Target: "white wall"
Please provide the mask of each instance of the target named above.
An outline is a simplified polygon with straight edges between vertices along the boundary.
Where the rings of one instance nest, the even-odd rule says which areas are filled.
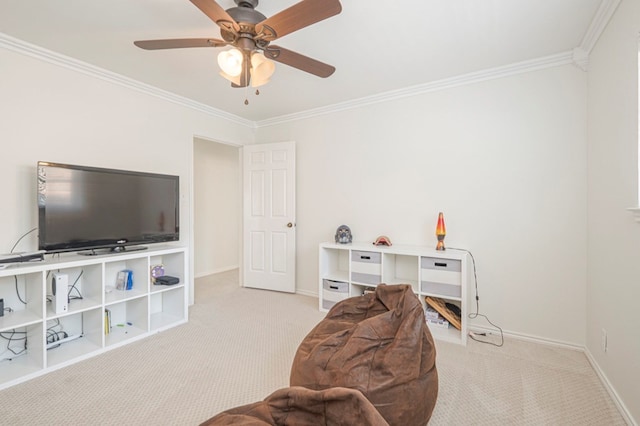
[[[317,243],[331,239],[338,224],[350,224],[357,240],[370,241],[384,233],[397,243],[435,245],[436,212],[444,211],[448,230],[447,245],[471,249],[477,258],[482,311],[507,330],[578,344],[584,343],[586,190],[585,152],[586,102],[585,74],[570,65],[377,104],[257,130],[257,139],[262,142],[297,140],[298,206],[298,290],[312,294],[317,292]],[[0,60],[3,66],[0,139],[11,155],[6,156],[0,174],[4,186],[0,242],[7,252],[18,237],[36,225],[35,190],[35,161],[43,160],[179,174],[182,178],[181,228],[183,241],[188,245],[193,213],[190,196],[194,134],[213,140],[247,143],[254,139],[251,129],[34,58],[0,48]],[[35,249],[33,236],[17,249]]]
[[[336,227],[343,223],[351,227],[355,240],[371,242],[382,233],[396,243],[436,246],[435,229],[438,211],[443,211],[447,228],[446,246],[470,249],[477,260],[481,311],[506,330],[581,345],[585,344],[586,223],[586,74],[570,65],[460,87],[258,129],[257,142],[297,141],[297,291],[317,294],[317,243],[332,240]]]
[[[640,28],[640,2],[623,0],[591,54],[589,66],[589,77],[588,210],[588,271],[586,347],[608,379],[633,417],[640,422],[640,321],[638,317],[638,303],[640,299],[640,225],[625,208],[638,206],[638,36]],[[607,330],[608,348],[606,354],[601,348],[601,329]]]
[[[194,142],[194,198],[195,220],[194,247],[195,278],[239,267],[240,231],[242,216],[241,205],[240,160],[238,147],[222,144],[196,138]]]
[[[0,173],[2,201],[0,208],[0,253],[8,252],[21,235],[37,225],[36,186],[36,164],[38,160],[174,174],[181,176],[181,241],[186,245],[191,245],[192,219],[191,181],[193,142],[194,134],[216,140],[246,143],[253,140],[253,131],[249,128],[101,79],[0,47],[0,143],[3,151]],[[34,250],[37,244],[35,232],[17,247],[18,251]]]

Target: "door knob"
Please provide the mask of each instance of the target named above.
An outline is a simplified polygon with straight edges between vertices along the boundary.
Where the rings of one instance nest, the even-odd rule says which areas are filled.
[[[291,222],[290,221],[287,225],[288,228],[292,228],[293,227],[293,223]]]

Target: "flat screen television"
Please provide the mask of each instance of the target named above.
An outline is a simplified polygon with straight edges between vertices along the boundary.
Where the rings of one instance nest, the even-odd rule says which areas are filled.
[[[49,253],[80,251],[84,254],[96,254],[107,250],[120,251],[146,248],[144,244],[158,243],[179,240],[179,176],[63,164],[40,161],[37,165],[37,198],[39,227],[38,248]]]

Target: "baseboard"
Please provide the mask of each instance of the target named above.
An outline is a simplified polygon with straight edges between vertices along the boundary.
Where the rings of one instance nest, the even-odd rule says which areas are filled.
[[[306,296],[318,298],[318,293],[313,291],[304,290],[296,289],[296,294],[298,294]]]
[[[614,387],[612,386],[607,377],[600,367],[591,353],[587,348],[584,348],[584,352],[589,362],[607,391],[616,405],[619,411],[627,423],[632,426],[638,426],[638,423],[633,418],[626,406],[619,397]]]
[[[599,366],[596,361],[586,347],[571,343],[535,336],[515,332],[503,331],[505,337],[551,346],[559,347],[567,349],[580,351],[584,353],[594,371],[612,399],[622,417],[629,426],[638,426],[638,424],[633,418],[630,412],[622,401],[604,373]],[[468,327],[469,331],[482,332],[492,335],[498,335],[499,331],[494,328],[473,325]]]
[[[229,271],[240,268],[238,267],[240,266],[236,265],[234,266],[230,266],[221,268],[217,268],[217,269],[205,272],[202,272],[195,274],[195,278],[201,278],[206,276]]]
[[[533,335],[503,330],[504,336],[519,340],[525,341],[568,349],[580,351],[584,352],[585,347],[578,344],[551,339]],[[471,331],[477,331],[486,333],[492,335],[499,335],[499,331],[494,328],[474,325],[469,325],[468,328]]]

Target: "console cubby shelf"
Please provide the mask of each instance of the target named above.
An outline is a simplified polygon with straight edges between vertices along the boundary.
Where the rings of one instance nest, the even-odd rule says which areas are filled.
[[[13,265],[0,270],[0,296],[6,308],[11,308],[0,317],[0,389],[2,389],[145,337],[157,332],[185,323],[188,319],[188,260],[186,248],[167,244],[152,246],[147,250],[90,256],[75,254],[54,255],[44,261]],[[52,281],[55,273],[68,276],[68,302],[66,311],[56,312]],[[166,275],[178,277],[179,283],[171,286],[155,285],[151,278],[151,268],[162,264]],[[117,290],[116,285],[117,274],[124,269],[132,272],[134,286],[129,290]]]
[[[395,245],[391,246],[377,246],[367,243],[336,244],[327,242],[319,245],[319,310],[328,311],[333,304],[348,297],[359,296],[368,290],[374,290],[378,284],[409,284],[426,309],[426,296],[442,299],[447,303],[455,305],[461,310],[461,325],[460,330],[450,325],[447,329],[428,324],[432,335],[437,339],[466,345],[467,337],[467,308],[466,297],[468,284],[470,280],[468,255],[465,251],[452,249],[440,251],[428,247]]]

